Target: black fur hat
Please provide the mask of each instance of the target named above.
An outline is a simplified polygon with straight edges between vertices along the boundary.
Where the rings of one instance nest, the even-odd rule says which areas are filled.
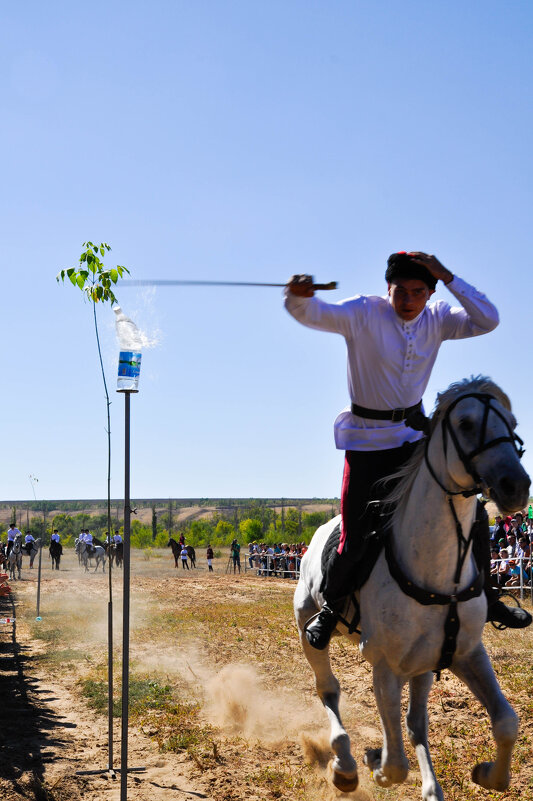
[[[415,262],[407,252],[398,252],[390,255],[387,261],[387,269],[385,275],[385,280],[389,283],[394,283],[395,279],[413,279],[420,280],[427,284],[430,290],[434,290],[437,283],[437,279],[425,267]]]

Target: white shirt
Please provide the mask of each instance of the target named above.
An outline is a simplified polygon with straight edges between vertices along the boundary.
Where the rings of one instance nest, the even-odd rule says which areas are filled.
[[[31,534],[27,534],[26,536],[25,534],[25,543],[34,542],[35,542],[34,538]]]
[[[411,321],[404,321],[396,313],[387,296],[356,296],[335,304],[327,303],[316,297],[300,298],[285,290],[285,305],[290,314],[300,322],[312,328],[341,334],[345,337],[348,353],[348,388],[351,401],[368,408],[379,410],[411,407],[420,401],[427,386],[440,345],[444,340],[468,338],[491,332],[499,323],[498,311],[486,296],[455,275],[447,286],[463,307],[453,307],[441,300],[427,304],[418,317]],[[412,442],[422,438],[422,433],[406,427],[403,422],[373,420],[352,415],[349,405],[336,418],[334,428],[336,447],[345,450],[372,451],[400,447],[405,441]]]
[[[60,535],[57,533],[53,533],[51,536],[51,541],[61,542],[60,541]]]
[[[20,530],[17,528],[10,528],[7,533],[7,540],[10,541],[14,541],[16,536],[21,534]]]
[[[117,543],[121,543],[122,542],[122,538],[120,534],[117,534],[113,536],[113,542]]]

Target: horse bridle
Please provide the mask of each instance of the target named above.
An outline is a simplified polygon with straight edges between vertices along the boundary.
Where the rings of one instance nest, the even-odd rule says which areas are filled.
[[[444,454],[447,458],[449,436],[466,471],[475,482],[475,486],[469,490],[452,491],[446,488],[436,474],[429,460],[428,449],[431,435],[426,436],[425,453],[425,462],[432,477],[447,495],[450,508],[455,523],[458,547],[456,565],[454,576],[454,591],[448,595],[432,592],[418,586],[404,573],[397,560],[390,538],[386,540],[385,553],[390,573],[404,593],[425,605],[437,604],[448,605],[448,612],[444,624],[444,639],[438,664],[434,670],[440,679],[440,671],[451,665],[456,648],[460,624],[457,605],[480,595],[483,591],[484,579],[483,570],[478,570],[477,575],[470,581],[470,586],[461,591],[458,590],[462,570],[472,542],[474,528],[470,530],[468,537],[464,536],[461,523],[455,509],[452,496],[472,497],[482,491],[483,480],[474,466],[472,460],[481,453],[503,442],[510,442],[520,459],[524,453],[523,442],[511,427],[506,417],[491,404],[495,397],[487,393],[472,393],[461,394],[449,406],[443,416],[442,422]],[[474,398],[484,404],[484,410],[478,444],[469,454],[464,451],[450,422],[450,414],[458,403],[467,398]],[[487,442],[486,438],[488,417],[491,410],[503,421],[509,435],[495,438]]]
[[[448,496],[461,495],[468,497],[482,492],[484,482],[475,467],[472,460],[480,454],[493,447],[504,442],[510,442],[520,459],[524,455],[523,441],[511,427],[507,418],[500,410],[491,405],[492,400],[496,401],[495,397],[487,393],[477,393],[473,392],[460,395],[450,404],[442,418],[443,448],[445,459],[448,452],[448,434],[451,439],[458,455],[466,471],[474,480],[475,486],[469,490],[452,491],[445,487],[436,474],[429,460],[429,448],[430,436],[427,437],[425,447],[425,461],[431,475]],[[484,404],[484,410],[477,447],[467,454],[462,447],[455,431],[450,421],[450,414],[459,402],[467,398],[474,398]],[[497,437],[487,442],[485,441],[489,412],[494,412],[503,422],[510,436]]]

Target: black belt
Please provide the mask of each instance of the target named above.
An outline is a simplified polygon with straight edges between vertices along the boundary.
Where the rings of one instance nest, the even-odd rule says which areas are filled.
[[[389,420],[393,422],[400,422],[404,420],[413,412],[421,410],[422,401],[420,401],[416,404],[406,408],[398,408],[390,410],[375,410],[360,406],[354,403],[351,403],[351,410],[352,414],[365,418],[379,420]]]

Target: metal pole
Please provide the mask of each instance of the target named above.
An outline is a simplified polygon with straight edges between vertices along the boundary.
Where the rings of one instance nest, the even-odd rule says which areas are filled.
[[[113,612],[112,589],[111,541],[111,534],[110,517],[108,523],[109,532],[108,535],[108,579],[109,589],[108,612],[108,769],[114,776],[113,763]]]
[[[42,547],[43,543],[41,537],[41,546],[39,549],[38,572],[37,598],[37,605],[36,614],[37,620],[40,620],[40,598],[41,576],[42,552]]]
[[[121,765],[120,772],[121,776],[120,801],[127,801],[128,753],[129,683],[129,654],[130,592],[130,518],[131,514],[130,501],[130,392],[126,390],[124,394],[125,400],[125,479],[124,502],[124,531],[123,554],[123,633],[122,656],[122,707],[121,730]]]

